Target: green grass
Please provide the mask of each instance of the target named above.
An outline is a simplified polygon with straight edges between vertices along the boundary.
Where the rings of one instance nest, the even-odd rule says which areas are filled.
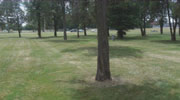
[[[129,31],[125,39],[121,40],[110,41],[110,57],[111,69],[113,80],[112,82],[96,82],[94,79],[96,73],[97,57],[97,42],[95,33],[89,32],[87,37],[81,35],[80,39],[76,38],[76,33],[68,33],[68,41],[63,41],[62,33],[58,33],[59,37],[54,38],[52,33],[43,33],[43,39],[37,39],[37,34],[27,32],[22,34],[23,38],[19,39],[17,33],[0,33],[0,100],[180,100],[180,37],[177,38],[178,41],[174,42],[169,41],[170,37],[168,29],[165,29],[165,35],[159,35],[159,33],[151,33],[149,28],[148,31],[148,36],[144,38],[141,37],[139,30],[135,30]],[[110,34],[116,34],[113,30]]]

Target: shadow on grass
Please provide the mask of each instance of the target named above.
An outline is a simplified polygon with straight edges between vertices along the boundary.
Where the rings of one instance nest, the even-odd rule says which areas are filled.
[[[74,100],[180,100],[180,94],[178,91],[179,87],[180,88],[179,84],[171,84],[165,81],[160,81],[162,80],[156,81],[152,81],[148,80],[150,81],[145,81],[143,84],[139,85],[137,85],[129,83],[124,83],[120,85],[114,85],[102,86],[98,86],[96,82],[93,84],[83,83],[81,82],[76,84],[88,84],[88,86],[80,89],[74,90],[73,94],[72,95]],[[98,84],[102,85],[105,83],[100,83]]]
[[[123,57],[135,57],[139,58],[142,57],[143,52],[139,49],[129,47],[121,46],[110,46],[110,57],[114,58]],[[80,52],[84,51],[87,53],[82,53],[86,56],[97,56],[97,48],[95,47],[79,47],[81,48],[69,49],[70,48],[62,50],[62,52],[66,53],[69,52]]]
[[[60,43],[73,43],[84,42],[88,42],[88,40],[83,40],[81,39],[77,40],[79,39],[75,40],[47,40],[47,42]]]
[[[166,44],[180,44],[180,41],[179,40],[175,41],[167,40],[155,40],[150,42],[154,42]]]

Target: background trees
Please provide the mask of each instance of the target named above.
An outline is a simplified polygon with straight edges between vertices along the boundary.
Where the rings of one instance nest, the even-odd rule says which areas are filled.
[[[113,28],[114,28],[118,31],[117,33],[117,37],[120,38],[124,38],[122,37],[126,34],[125,30],[126,31],[130,29],[133,29],[139,25],[137,24],[139,20],[138,17],[138,9],[136,5],[135,6],[135,2],[129,1],[124,1],[112,2],[114,1],[110,2],[109,9],[109,25]]]

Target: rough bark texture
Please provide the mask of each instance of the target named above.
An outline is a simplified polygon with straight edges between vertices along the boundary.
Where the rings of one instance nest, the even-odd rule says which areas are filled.
[[[109,26],[107,29],[108,38],[110,35],[109,30]]]
[[[62,6],[63,18],[63,24],[64,36],[64,40],[67,40],[67,36],[66,25],[66,19],[65,6],[65,1],[63,0],[62,2]]]
[[[180,17],[179,19],[179,37],[180,35]]]
[[[109,46],[107,30],[107,20],[106,16],[107,6],[107,0],[96,0],[97,14],[97,20],[98,36],[98,54],[97,69],[96,80],[99,81],[111,80],[110,66],[109,59]]]

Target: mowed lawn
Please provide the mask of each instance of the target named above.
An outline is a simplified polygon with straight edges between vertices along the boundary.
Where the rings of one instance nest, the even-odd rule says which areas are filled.
[[[96,72],[97,60],[97,38],[95,33],[89,31],[87,37],[83,36],[83,32],[78,40],[75,33],[68,33],[68,41],[64,41],[61,32],[58,33],[59,37],[55,38],[53,36],[53,32],[42,33],[43,39],[38,39],[36,33],[27,32],[22,34],[23,38],[19,39],[17,33],[0,33],[0,100],[180,100],[180,36],[177,35],[177,42],[170,42],[170,37],[169,30],[165,28],[165,34],[161,36],[159,32],[150,32],[155,29],[148,29],[148,37],[141,38],[139,29],[135,30],[129,31],[125,39],[121,40],[110,41],[110,57],[111,69],[113,80],[112,82],[97,82],[94,80]],[[110,33],[115,35],[115,30]]]

